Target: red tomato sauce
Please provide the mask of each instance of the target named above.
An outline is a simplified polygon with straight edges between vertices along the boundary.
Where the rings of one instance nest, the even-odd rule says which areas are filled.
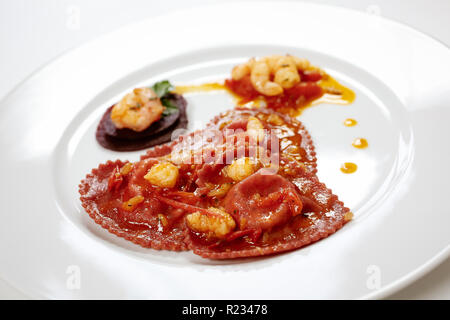
[[[250,156],[251,148],[246,130],[232,134],[232,139],[215,139],[196,140],[194,133],[180,137],[177,141],[150,149],[140,160],[131,165],[119,160],[102,164],[85,177],[79,186],[80,198],[84,209],[95,222],[112,233],[144,247],[176,251],[189,250],[205,258],[224,259],[265,255],[299,248],[334,233],[348,221],[349,211],[315,175],[316,161],[314,149],[309,134],[300,122],[283,114],[264,108],[252,109],[242,108],[226,112],[213,119],[202,132],[213,131],[222,137],[228,137],[230,128],[245,128],[250,117],[259,119],[265,130],[265,139],[275,134],[279,145],[262,147],[261,154],[266,155],[272,152],[279,153],[279,162],[276,173],[266,174],[262,164],[248,177],[240,181],[235,181],[222,170],[229,164],[217,162],[231,154],[234,161],[241,150],[241,156]],[[196,212],[207,215],[212,213],[210,207],[218,208],[230,214],[236,225],[224,238],[215,238],[194,230],[186,222],[186,216]],[[174,188],[159,187],[150,183],[145,176],[155,164],[169,160],[175,164],[179,173]],[[200,162],[190,162],[207,148],[215,154],[214,160],[200,157]],[[175,150],[188,150],[189,161],[177,161]],[[221,193],[215,192],[223,185],[229,186]]]
[[[241,105],[249,102],[261,97],[265,100],[267,107],[276,110],[280,110],[290,108],[300,108],[309,104],[313,101],[323,96],[324,92],[321,86],[316,83],[321,80],[322,76],[319,72],[313,71],[300,71],[301,82],[300,82],[289,89],[285,89],[281,95],[273,96],[267,96],[260,93],[254,88],[248,75],[239,80],[227,79],[225,81],[225,87],[240,98],[239,103]]]

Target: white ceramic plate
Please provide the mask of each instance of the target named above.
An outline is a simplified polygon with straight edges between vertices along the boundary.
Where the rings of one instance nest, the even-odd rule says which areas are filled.
[[[447,203],[450,175],[449,119],[450,115],[450,51],[441,44],[407,27],[378,17],[337,8],[300,3],[245,3],[206,7],[138,23],[108,35],[64,55],[34,74],[4,99],[0,108],[1,179],[0,276],[30,296],[40,298],[248,298],[259,299],[383,297],[415,280],[448,256],[450,239],[450,214]],[[92,168],[109,159],[137,159],[141,153],[115,153],[102,149],[95,141],[94,130],[103,111],[129,89],[167,78],[177,84],[202,83],[227,77],[233,65],[253,55],[289,53],[307,58],[353,89],[358,97],[351,106],[321,105],[308,109],[300,118],[312,134],[318,153],[318,175],[355,213],[355,220],[330,237],[303,249],[267,258],[219,262],[202,259],[190,253],[176,253],[144,249],[110,234],[92,222],[82,210],[77,191],[77,184]],[[190,127],[200,127],[212,116],[234,106],[226,93],[188,94]],[[360,169],[353,175],[343,175],[338,168],[345,160],[357,163]],[[350,142],[356,137],[366,137],[370,146],[364,150],[353,149]],[[360,124],[350,129],[341,124],[348,117],[356,118]]]

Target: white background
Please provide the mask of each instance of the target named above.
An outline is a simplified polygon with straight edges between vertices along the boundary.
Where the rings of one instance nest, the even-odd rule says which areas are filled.
[[[194,6],[224,2],[225,0],[69,0],[0,0],[0,97],[2,97],[32,72],[58,55],[85,42],[130,23],[143,19]],[[367,12],[371,14],[379,14],[385,17],[402,22],[419,30],[450,46],[450,0],[442,0],[316,0],[311,2],[337,5]],[[424,277],[408,287],[390,297],[394,299],[450,299],[450,258],[441,265]],[[0,298],[5,299],[27,298],[27,297],[0,279]],[[73,18],[79,15],[79,21]]]

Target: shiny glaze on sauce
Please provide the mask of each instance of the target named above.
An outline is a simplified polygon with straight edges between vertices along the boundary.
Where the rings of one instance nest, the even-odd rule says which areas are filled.
[[[132,164],[119,161],[106,163],[93,170],[80,185],[80,193],[83,206],[93,219],[114,234],[124,237],[145,247],[173,250],[186,250],[186,245],[202,256],[216,258],[229,258],[260,255],[289,250],[300,247],[323,237],[323,230],[337,230],[346,222],[345,215],[348,211],[315,176],[315,154],[309,135],[299,121],[282,114],[278,114],[267,108],[253,109],[237,108],[215,118],[207,125],[207,129],[215,128],[221,130],[246,128],[249,117],[259,118],[268,134],[271,132],[279,137],[281,155],[277,181],[287,180],[279,185],[280,189],[268,191],[272,185],[267,187],[253,181],[245,180],[238,182],[232,181],[228,175],[223,175],[223,167],[228,164],[221,164],[215,161],[196,164],[180,163],[173,161],[174,151],[182,141],[189,141],[190,134],[173,144],[150,150],[139,161]],[[204,239],[202,234],[191,231],[188,236],[184,219],[185,214],[196,212],[210,214],[209,207],[224,208],[239,201],[244,204],[251,200],[254,206],[260,209],[276,207],[280,200],[286,206],[296,202],[294,195],[288,193],[289,188],[295,191],[301,202],[301,212],[266,229],[258,228],[247,228],[243,221],[239,219],[239,228],[232,231],[234,237],[219,241],[212,239]],[[159,187],[150,183],[145,177],[154,164],[170,160],[178,167],[179,172],[175,187]],[[236,186],[246,184],[250,194],[237,192],[238,198],[226,199],[230,189],[220,196],[211,195],[210,191],[226,183]],[[211,147],[217,154],[222,154],[223,140],[205,141],[205,147]],[[193,155],[201,153],[201,148],[193,148]],[[239,145],[239,140],[232,139],[231,145]],[[238,211],[232,210],[229,214],[238,215]],[[254,215],[254,211],[247,211],[248,216]],[[192,135],[192,142],[198,147]],[[276,214],[274,209],[269,214]]]
[[[248,76],[238,81],[227,79],[224,84],[215,82],[196,85],[176,86],[174,92],[180,94],[204,92],[219,91],[226,91],[234,97],[238,105],[243,106],[245,105],[258,107],[266,105],[271,108],[294,117],[300,115],[305,108],[323,103],[330,103],[342,105],[351,104],[355,98],[355,93],[350,89],[344,86],[328,74],[314,71],[306,73],[302,73],[302,82],[298,84],[296,89],[290,91],[291,93],[297,91],[301,95],[295,95],[294,103],[285,97],[284,101],[280,104],[279,97],[269,97],[263,96],[253,88]],[[295,154],[295,150],[299,144],[294,137],[282,144],[282,151],[287,154],[291,154],[290,150],[294,151],[293,158],[297,161],[301,160],[301,156]],[[344,125],[348,127],[354,126],[358,123],[355,119],[349,118],[344,121]],[[356,171],[356,165],[352,164],[350,168],[344,167],[341,171],[345,173],[352,173]],[[364,138],[361,143],[357,142],[356,148],[363,148],[367,147],[367,142]]]
[[[280,174],[289,176],[289,167],[286,162],[294,161],[300,165],[305,167],[309,172],[315,172],[316,160],[314,148],[309,134],[300,122],[285,115],[273,113],[270,109],[262,108],[247,109],[245,108],[238,108],[237,111],[229,111],[224,113],[220,116],[211,121],[208,127],[214,127],[220,131],[227,125],[239,119],[253,116],[262,121],[265,125],[265,129],[274,131],[279,140],[279,151],[284,156],[280,161]]]

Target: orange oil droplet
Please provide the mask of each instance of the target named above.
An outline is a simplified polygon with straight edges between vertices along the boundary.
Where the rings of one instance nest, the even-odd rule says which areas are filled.
[[[363,149],[368,147],[368,143],[366,139],[362,138],[357,138],[352,142],[352,146],[359,149]]]
[[[355,119],[349,118],[345,120],[344,123],[345,126],[350,127],[354,126],[358,123],[357,122]]]
[[[342,164],[340,170],[344,173],[348,174],[353,173],[357,170],[357,165],[353,163],[349,162],[346,162]]]

